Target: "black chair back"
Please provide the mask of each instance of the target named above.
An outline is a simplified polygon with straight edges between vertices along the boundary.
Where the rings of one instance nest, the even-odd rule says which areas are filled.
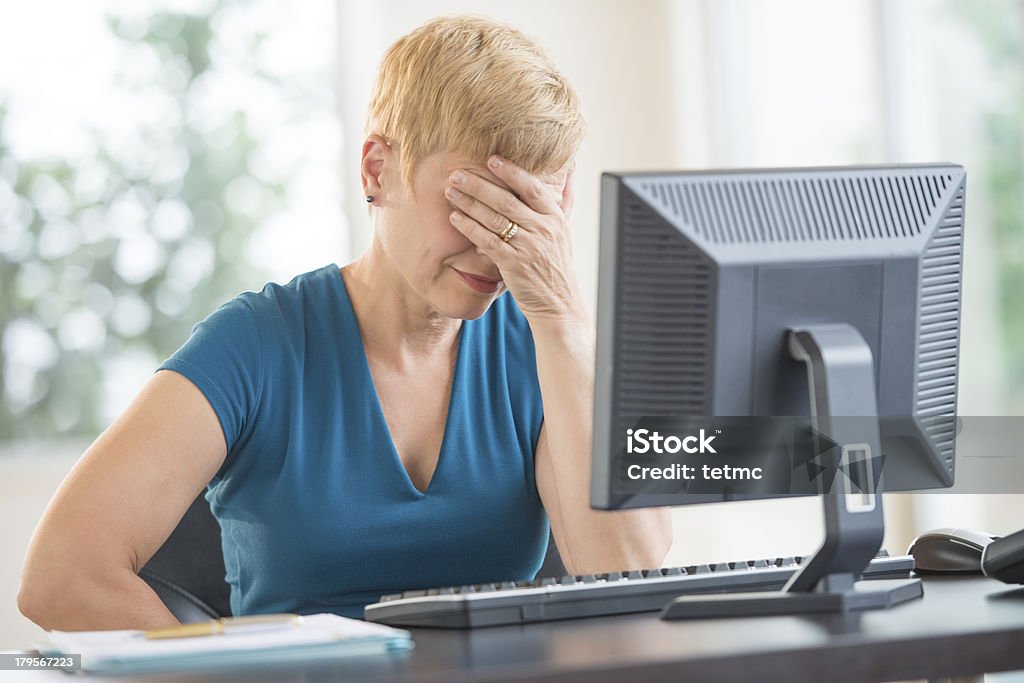
[[[231,615],[229,586],[226,582],[221,540],[221,530],[205,498],[201,493],[193,502],[171,535],[139,573],[176,617],[183,623],[195,622]]]

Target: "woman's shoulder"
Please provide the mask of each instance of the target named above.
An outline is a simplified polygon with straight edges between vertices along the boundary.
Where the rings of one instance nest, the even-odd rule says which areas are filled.
[[[305,347],[314,340],[343,336],[347,327],[343,313],[344,295],[341,291],[341,277],[338,267],[332,264],[297,276],[285,284],[274,282],[267,283],[260,291],[245,291],[228,300],[196,327],[224,336],[239,344],[248,337],[266,353],[275,354],[290,348]]]
[[[285,316],[308,310],[336,306],[341,278],[338,266],[333,263],[321,268],[298,275],[285,284],[270,281],[259,291],[247,291],[240,294],[233,300],[250,308],[259,316],[270,314],[274,316]]]
[[[298,333],[304,330],[312,323],[332,318],[331,313],[338,310],[340,299],[339,286],[341,281],[338,266],[332,264],[296,276],[285,284],[270,281],[259,291],[242,292],[225,304],[225,308],[241,310],[246,308],[255,319],[261,332],[270,333],[277,331]]]

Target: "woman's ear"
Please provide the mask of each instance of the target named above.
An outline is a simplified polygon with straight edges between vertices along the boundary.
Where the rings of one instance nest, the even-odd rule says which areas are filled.
[[[391,149],[383,137],[374,134],[367,137],[362,148],[361,169],[361,177],[364,196],[380,197],[382,189],[381,177],[385,162],[391,155]]]

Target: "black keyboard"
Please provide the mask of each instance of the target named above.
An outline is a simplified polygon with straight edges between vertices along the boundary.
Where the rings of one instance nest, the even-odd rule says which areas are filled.
[[[805,557],[767,559],[590,575],[579,575],[512,582],[492,583],[410,591],[382,596],[380,601],[365,608],[366,620],[398,626],[465,628],[527,623],[660,610],[671,599],[679,595],[779,590],[798,569]],[[867,566],[862,579],[889,579],[908,578],[915,565],[912,556],[890,556],[884,550]]]

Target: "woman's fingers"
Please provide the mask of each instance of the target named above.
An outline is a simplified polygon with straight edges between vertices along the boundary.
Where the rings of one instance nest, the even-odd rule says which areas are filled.
[[[510,242],[505,242],[494,232],[486,228],[471,217],[458,210],[450,212],[450,223],[472,242],[500,268],[507,258],[515,253],[515,249],[511,246]]]
[[[510,220],[522,225],[530,225],[533,212],[511,192],[475,174],[461,170],[456,170],[448,177],[452,188],[460,193],[457,206],[466,213],[472,216],[493,232],[500,233]],[[446,191],[446,195],[452,202],[452,196]]]
[[[487,162],[489,170],[506,183],[518,196],[517,202],[522,203],[535,212],[541,214],[553,214],[559,211],[558,203],[552,195],[551,190],[537,177],[514,163],[496,155],[492,155]]]
[[[473,173],[460,169],[451,173],[445,195],[462,210],[493,232],[500,233],[506,228],[510,219],[525,228],[533,228],[541,215],[562,213],[560,208],[551,191],[542,181],[511,162],[501,161],[497,167],[493,165],[497,157],[492,157],[488,163],[489,169],[509,186],[511,190],[500,187],[489,180]]]
[[[493,233],[500,235],[509,225],[509,221],[514,219],[498,212],[482,201],[473,196],[454,187],[448,187],[445,191],[445,196],[456,208]]]

